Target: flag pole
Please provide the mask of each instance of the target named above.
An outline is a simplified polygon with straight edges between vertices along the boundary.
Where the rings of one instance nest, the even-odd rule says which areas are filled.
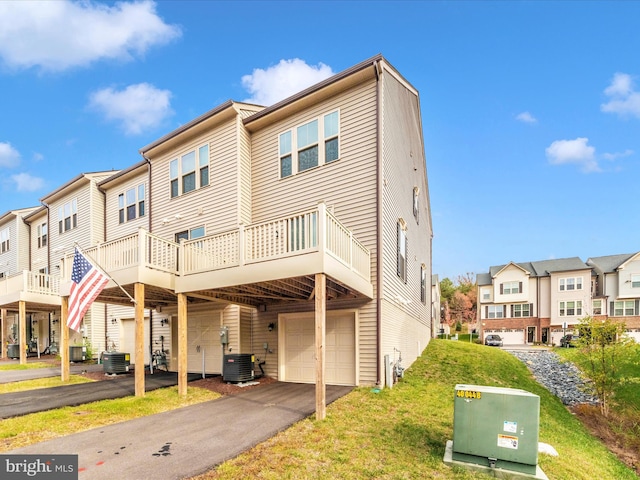
[[[93,266],[99,270],[119,287],[122,291],[131,301],[134,305],[137,304],[136,300],[108,273],[89,255],[81,248],[77,242],[74,242],[74,247],[80,251],[82,255],[90,259]]]

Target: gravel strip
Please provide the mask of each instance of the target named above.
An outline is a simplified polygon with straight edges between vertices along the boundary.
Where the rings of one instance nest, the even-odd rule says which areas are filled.
[[[579,369],[572,362],[563,362],[558,355],[549,351],[530,352],[518,351],[508,351],[527,365],[538,382],[561,400],[564,405],[571,406],[582,403],[595,404],[599,403],[596,397],[589,393],[589,389],[586,383],[581,378]]]

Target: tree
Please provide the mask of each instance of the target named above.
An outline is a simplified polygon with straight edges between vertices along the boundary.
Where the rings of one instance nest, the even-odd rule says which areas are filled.
[[[607,319],[598,319],[588,316],[581,320],[578,329],[580,337],[578,344],[582,353],[585,357],[587,366],[587,376],[591,379],[593,387],[600,401],[600,410],[603,416],[608,417],[610,405],[613,400],[616,388],[626,380],[621,372],[621,364],[632,352],[633,341],[625,334],[625,324]]]
[[[474,276],[471,272],[466,274],[457,276],[456,285],[448,278],[443,279],[440,283],[441,297],[441,301],[444,307],[445,319],[446,323],[451,323],[451,317],[457,321],[464,322],[472,322],[476,320],[477,302],[477,288]]]

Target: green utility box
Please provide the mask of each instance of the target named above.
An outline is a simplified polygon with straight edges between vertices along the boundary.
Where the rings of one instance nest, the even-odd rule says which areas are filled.
[[[458,384],[455,388],[454,401],[454,423],[452,455],[453,460],[494,468],[535,475],[538,459],[539,412],[540,400],[538,396],[522,390],[497,387]]]

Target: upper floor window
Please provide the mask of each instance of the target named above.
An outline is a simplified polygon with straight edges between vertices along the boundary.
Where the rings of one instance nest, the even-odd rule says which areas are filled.
[[[559,304],[559,316],[571,316],[582,315],[582,301],[560,301]]]
[[[582,277],[569,277],[565,278],[559,278],[559,291],[563,291],[582,290]]]
[[[490,289],[486,288],[483,288],[481,291],[482,300],[485,301],[489,301],[491,297],[490,293]]]
[[[397,274],[406,284],[407,278],[407,247],[408,242],[406,232],[406,224],[401,218],[397,224]]]
[[[136,187],[129,189],[124,193],[123,193],[118,196],[119,210],[119,224],[132,220],[145,215],[145,184],[141,184]]]
[[[598,299],[592,301],[592,305],[593,315],[601,315],[602,313],[602,300]]]
[[[420,282],[421,288],[420,293],[421,291],[421,303],[426,304],[427,282],[427,272],[426,265],[422,263],[421,268],[421,277]]]
[[[632,274],[631,277],[631,284],[632,288],[640,288],[640,274]]]
[[[490,319],[499,318],[504,318],[504,306],[502,305],[490,305],[486,307],[486,318]]]
[[[170,162],[170,196],[172,198],[209,185],[209,150],[208,143],[175,159]]]
[[[9,251],[9,243],[10,233],[9,228],[6,228],[1,231],[0,232],[0,253],[4,253]]]
[[[531,304],[516,304],[512,305],[512,317],[517,318],[526,317],[530,317],[531,315]]]
[[[505,282],[500,285],[500,294],[516,294],[522,292],[522,282],[514,281],[509,282]]]
[[[337,160],[339,156],[339,112],[335,111],[279,134],[279,163],[280,177],[284,178],[309,169]]]
[[[40,248],[47,246],[48,242],[48,225],[45,221],[45,223],[39,224],[37,227],[37,247]]]
[[[66,203],[61,207],[59,208],[58,213],[59,233],[61,234],[67,231],[77,227],[77,199],[73,199],[72,201]]]
[[[414,187],[413,192],[413,214],[415,219],[418,224],[419,222],[419,189],[418,187]]]
[[[193,228],[189,230],[182,231],[175,234],[175,240],[178,244],[182,239],[189,240],[199,238],[205,236],[205,229],[203,225],[199,227]]]

